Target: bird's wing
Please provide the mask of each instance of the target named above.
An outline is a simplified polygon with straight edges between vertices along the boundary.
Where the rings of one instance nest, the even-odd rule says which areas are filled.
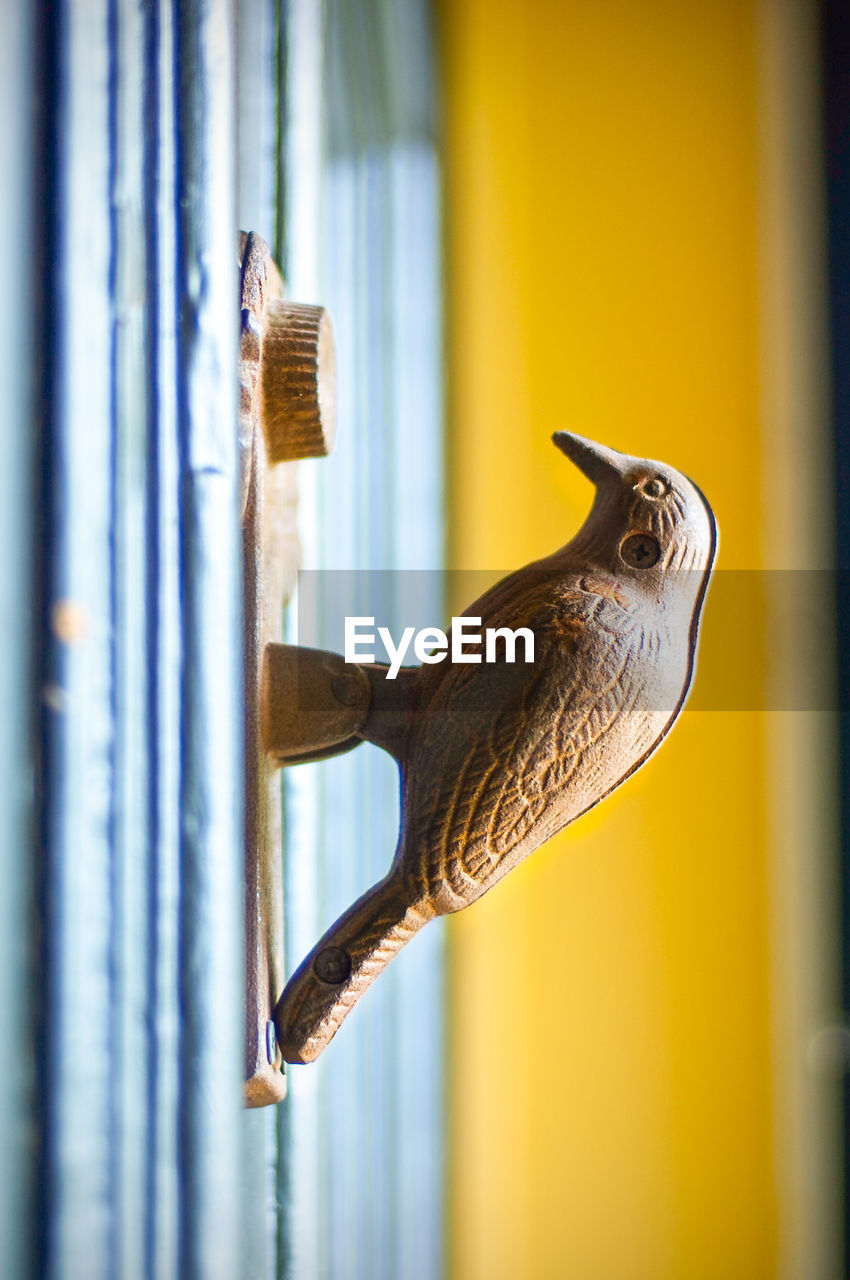
[[[420,866],[430,888],[446,882],[456,896],[472,899],[524,839],[538,826],[536,845],[588,806],[578,795],[569,796],[570,781],[587,751],[635,701],[635,658],[656,640],[612,584],[584,581],[553,595],[551,585],[535,584],[482,619],[482,627],[528,626],[535,634],[534,666],[519,662],[447,667],[424,708],[405,783],[405,847],[411,849],[410,874]]]

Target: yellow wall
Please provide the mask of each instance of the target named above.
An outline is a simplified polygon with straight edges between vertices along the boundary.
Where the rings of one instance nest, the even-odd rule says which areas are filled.
[[[443,0],[441,18],[446,128],[452,564],[502,572],[561,545],[582,521],[591,488],[548,443],[554,428],[574,429],[624,450],[668,461],[697,479],[719,515],[722,569],[759,567],[762,533],[759,403],[759,142],[756,4],[742,0]],[[655,760],[612,799],[539,852],[488,897],[451,922],[450,1267],[454,1280],[766,1280],[776,1274],[779,1222],[774,1164],[764,723],[758,713],[689,711]]]

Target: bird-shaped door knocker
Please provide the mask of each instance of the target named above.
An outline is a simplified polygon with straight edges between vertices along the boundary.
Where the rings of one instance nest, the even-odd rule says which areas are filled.
[[[600,802],[646,761],[665,737],[684,706],[693,677],[699,620],[716,551],[716,525],[709,503],[690,479],[667,465],[626,455],[570,433],[558,432],[553,442],[596,486],[595,502],[582,528],[563,548],[499,581],[465,611],[486,629],[525,628],[533,634],[533,661],[443,662],[402,669],[391,683],[385,666],[340,663],[334,684],[342,701],[359,708],[355,738],[375,742],[395,754],[401,768],[401,822],[397,849],[389,872],[332,925],[289,980],[274,1012],[283,1057],[291,1063],[314,1061],[359,998],[400,949],[432,918],[469,906],[538,846]]]

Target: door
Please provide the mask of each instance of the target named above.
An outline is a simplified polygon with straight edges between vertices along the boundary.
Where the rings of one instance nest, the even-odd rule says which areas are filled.
[[[396,972],[324,1064],[304,1069],[280,1107],[247,1113],[242,1106],[244,1020],[241,579],[237,443],[238,229],[255,230],[271,242],[293,292],[336,313],[342,405],[339,455],[301,476],[304,555],[313,570],[377,570],[410,563],[440,569],[439,229],[427,5],[338,4],[67,0],[37,7],[5,5],[2,16],[3,108],[12,128],[0,146],[3,227],[19,267],[3,289],[2,517],[9,555],[0,586],[5,637],[0,672],[8,713],[2,720],[0,1015],[8,1072],[0,1110],[0,1273],[10,1277],[199,1277],[399,1275],[399,1258],[415,1257],[418,1276],[440,1272],[441,1066],[440,931]],[[287,961],[337,905],[326,884],[347,887],[392,857],[394,771],[365,747],[361,758],[308,768],[287,783]]]

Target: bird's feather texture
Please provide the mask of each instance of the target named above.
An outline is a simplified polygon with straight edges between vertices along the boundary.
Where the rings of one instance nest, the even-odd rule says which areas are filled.
[[[416,725],[408,746],[410,767],[405,770],[403,807],[407,818],[398,857],[416,897],[456,898],[458,908],[475,899],[523,856],[601,797],[618,777],[609,779],[592,750],[633,707],[640,691],[633,679],[638,657],[645,678],[647,654],[658,645],[645,613],[611,578],[572,574],[554,582],[552,574],[540,573],[522,590],[485,596],[467,612],[482,619],[482,627],[527,627],[535,633],[535,663],[454,664],[430,684],[426,675]],[[576,787],[574,775],[583,769],[589,774],[586,786]]]

